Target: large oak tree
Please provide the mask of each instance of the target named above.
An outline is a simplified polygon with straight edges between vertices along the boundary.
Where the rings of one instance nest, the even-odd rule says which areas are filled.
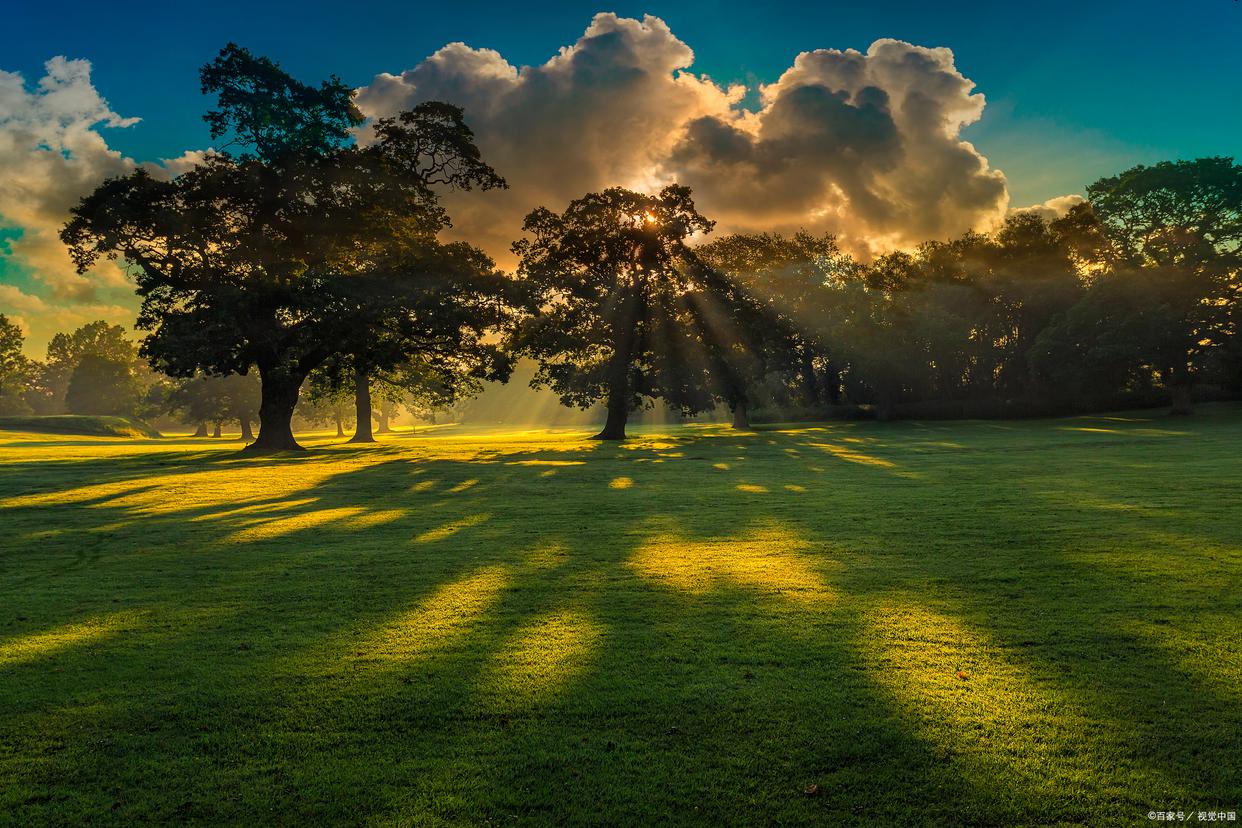
[[[290,420],[306,375],[337,353],[356,353],[381,330],[394,351],[449,347],[480,334],[506,300],[488,293],[500,286],[487,257],[462,245],[439,245],[435,235],[449,223],[435,188],[500,187],[505,182],[481,159],[459,107],[431,102],[372,125],[374,141],[364,146],[353,143],[353,130],[363,122],[347,86],[334,77],[316,86],[300,83],[270,61],[231,44],[201,72],[202,92],[218,96],[218,107],[206,115],[213,137],[226,142],[191,170],[171,180],[159,180],[143,170],[106,182],[80,203],[61,235],[83,272],[101,257],[121,258],[132,270],[142,302],[138,325],[149,333],[141,349],[154,365],[173,375],[238,373],[257,365],[261,380],[260,431],[252,451],[297,450]],[[432,302],[440,308],[448,329],[437,329],[425,310]],[[472,315],[480,306],[489,311],[485,320]],[[404,334],[417,335],[418,341],[397,341]]]
[[[708,365],[688,298],[707,287],[702,265],[687,242],[693,234],[710,232],[714,224],[696,211],[689,188],[673,185],[652,196],[616,187],[576,199],[560,214],[542,207],[529,213],[523,227],[528,235],[512,247],[520,259],[519,275],[536,290],[542,303],[540,312],[524,326],[517,340],[518,349],[539,362],[533,384],[548,386],[567,404],[585,408],[601,402],[607,407],[606,423],[596,439],[623,440],[629,412],[657,398],[687,413],[710,408],[713,396],[707,371]]]

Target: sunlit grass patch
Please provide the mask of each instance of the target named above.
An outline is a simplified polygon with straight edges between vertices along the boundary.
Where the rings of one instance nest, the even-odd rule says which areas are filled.
[[[805,554],[808,543],[794,534],[777,526],[764,526],[748,530],[738,537],[725,536],[710,540],[692,540],[673,532],[655,534],[642,544],[629,559],[628,564],[639,574],[656,582],[693,594],[703,594],[722,587],[751,589],[765,595],[775,595],[807,605],[833,600],[835,592]]]
[[[368,513],[366,508],[361,506],[351,507],[315,508],[287,516],[278,516],[250,515],[239,521],[244,526],[230,537],[235,541],[243,541],[269,539],[296,532],[302,532],[318,528],[341,528],[364,518]]]
[[[481,513],[463,517],[446,523],[440,526],[430,529],[415,536],[414,542],[421,544],[437,542],[451,537],[461,531],[480,524],[488,520],[489,514]]]
[[[512,581],[508,567],[497,565],[481,569],[440,587],[413,608],[381,623],[377,628],[346,644],[348,658],[371,662],[406,662],[426,656],[437,650],[453,646],[461,646],[463,637],[486,616]]]
[[[563,610],[535,617],[515,632],[512,638],[502,646],[495,656],[493,668],[484,679],[486,690],[497,695],[502,707],[536,703],[559,692],[570,690],[572,681],[589,670],[602,631],[598,624],[582,612]]]
[[[0,641],[0,668],[40,659],[71,648],[88,646],[108,638],[125,629],[132,628],[141,621],[141,613],[132,611],[122,611],[70,623],[49,629]]]
[[[886,469],[896,468],[896,464],[883,458],[841,445],[819,442],[806,443],[810,447],[820,449],[836,458],[852,463]]]

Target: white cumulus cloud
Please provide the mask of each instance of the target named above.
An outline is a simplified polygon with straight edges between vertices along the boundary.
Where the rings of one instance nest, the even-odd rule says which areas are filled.
[[[570,199],[613,184],[647,189],[659,183],[660,166],[669,156],[685,123],[708,114],[726,118],[745,90],[722,88],[708,79],[683,71],[693,63],[693,52],[659,18],[624,19],[612,14],[597,14],[582,37],[539,66],[516,68],[495,51],[451,43],[401,75],[382,74],[358,91],[357,102],[367,116],[387,116],[426,100],[442,100],[462,106],[486,161],[510,182],[510,191],[450,196],[448,205],[459,235],[482,245],[494,255],[503,254],[519,235],[522,216],[540,204],[561,209]]]
[[[673,180],[692,186],[701,209],[725,230],[807,229],[839,233],[847,245],[860,252],[907,245],[993,225],[1009,206],[1005,179],[959,132],[983,111],[984,98],[956,68],[951,50],[923,48],[895,40],[877,40],[866,52],[826,50],[802,53],[776,83],[761,87],[758,112],[743,108],[744,88],[724,86],[690,71],[695,55],[659,18],[626,19],[610,13],[596,15],[583,36],[541,65],[516,68],[496,52],[452,43],[400,75],[383,74],[357,92],[359,105],[369,117],[386,116],[425,100],[445,100],[463,106],[485,157],[510,182],[510,192],[450,196],[449,207],[459,234],[502,256],[527,211],[540,204],[555,209],[586,192],[615,184],[650,189]]]
[[[99,128],[125,128],[138,123],[139,118],[125,117],[113,111],[92,83],[90,61],[55,57],[45,63],[45,75],[31,88],[19,73],[0,71],[0,227],[16,228],[21,234],[9,240],[0,254],[32,277],[35,292],[24,291],[13,284],[0,284],[0,311],[22,318],[36,347],[60,327],[99,319],[133,323],[134,307],[107,300],[106,293],[129,287],[123,272],[114,262],[102,262],[88,274],[78,275],[58,234],[74,205],[107,178],[127,174],[138,165],[109,146]],[[201,158],[202,153],[191,152],[163,164],[144,164],[158,175],[170,175],[182,171]]]
[[[1024,207],[1014,208],[1009,212],[1014,213],[1035,213],[1046,221],[1051,221],[1065,216],[1071,208],[1087,200],[1081,195],[1071,194],[1051,198],[1042,203]]]

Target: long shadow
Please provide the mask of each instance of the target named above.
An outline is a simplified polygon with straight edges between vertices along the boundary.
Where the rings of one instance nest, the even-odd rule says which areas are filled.
[[[1238,707],[1149,640],[1120,626],[1104,626],[1092,595],[1124,595],[1108,609],[1125,609],[1159,597],[1153,586],[1069,556],[1057,510],[1005,523],[1016,498],[1039,500],[1042,483],[1012,479],[1007,492],[969,465],[989,444],[954,448],[913,428],[740,436],[691,435],[633,447],[489,447],[462,461],[357,452],[297,460],[314,482],[245,495],[237,504],[157,505],[156,490],[139,486],[62,505],[40,502],[0,510],[11,531],[5,576],[24,568],[21,592],[5,589],[20,617],[0,618],[0,641],[9,642],[89,618],[135,611],[114,630],[0,667],[0,703],[13,713],[0,735],[40,761],[12,765],[4,803],[34,818],[77,804],[124,819],[243,819],[273,807],[305,819],[438,818],[532,822],[630,820],[668,813],[671,821],[963,822],[1090,821],[1111,804],[1125,822],[1156,802],[1134,802],[1088,778],[1080,791],[1022,793],[1024,773],[984,780],[1015,753],[978,743],[954,747],[925,722],[929,708],[888,678],[873,628],[906,599],[968,624],[1034,682],[1069,700],[1082,720],[1111,730],[1060,737],[1068,750],[1101,751],[1121,770],[1153,774],[1132,787],[1157,794],[1229,797],[1236,791]],[[831,590],[810,606],[761,571],[714,568],[709,555],[775,526],[804,543],[796,558]],[[96,462],[39,467],[53,494],[170,472],[178,478],[246,468],[189,457],[164,467],[152,458],[132,458],[117,477]],[[492,596],[472,622],[426,653],[420,639],[435,607],[462,582]],[[707,551],[693,561],[717,574],[701,589],[634,564],[655,541]],[[965,479],[968,498],[926,546],[928,506]],[[1205,713],[1221,734],[1190,753],[1160,740]],[[991,556],[954,554],[945,538],[970,546],[1017,538]],[[1137,675],[1178,677],[1162,699]],[[103,544],[108,549],[68,570],[64,562]],[[492,594],[484,588],[489,573],[504,581]]]

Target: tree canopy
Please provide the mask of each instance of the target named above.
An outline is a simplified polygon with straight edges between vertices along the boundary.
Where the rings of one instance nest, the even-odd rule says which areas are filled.
[[[711,389],[704,365],[695,363],[696,334],[686,297],[705,286],[705,268],[687,243],[692,234],[707,234],[715,224],[697,212],[688,188],[673,185],[652,196],[616,187],[575,200],[560,215],[542,207],[531,212],[523,223],[527,236],[512,246],[520,261],[517,275],[539,295],[541,311],[526,324],[516,340],[517,348],[539,362],[534,384],[549,386],[566,404],[586,407],[602,401],[607,407],[607,421],[598,439],[623,439],[629,413],[655,398],[689,413],[711,406]]]
[[[214,136],[231,138],[222,150],[173,180],[158,180],[142,169],[103,184],[76,207],[61,235],[82,272],[101,257],[122,258],[134,275],[142,305],[137,325],[148,333],[141,350],[158,368],[172,375],[241,373],[256,365],[263,383],[259,436],[252,448],[261,452],[298,448],[289,424],[305,376],[335,354],[361,351],[360,342],[390,341],[408,333],[444,335],[423,312],[428,285],[445,310],[461,297],[473,298],[498,286],[489,259],[464,245],[440,245],[435,235],[449,223],[434,187],[504,187],[504,181],[481,160],[460,108],[434,101],[373,124],[375,140],[364,146],[349,142],[350,132],[361,120],[347,88],[333,77],[314,88],[296,81],[273,62],[231,44],[201,72],[203,92],[217,95],[217,107],[205,116]],[[462,319],[482,305],[449,314],[450,336],[462,337]],[[493,311],[506,301],[500,294],[483,303]],[[472,332],[487,326],[481,321],[463,326]]]
[[[12,415],[29,413],[30,407],[24,397],[30,382],[33,366],[23,353],[24,334],[21,328],[4,314],[0,314],[0,415]]]
[[[1118,318],[1118,331],[1124,331],[1133,362],[1150,365],[1173,392],[1175,413],[1190,413],[1191,388],[1212,357],[1234,331],[1232,308],[1236,305],[1242,268],[1242,168],[1229,158],[1213,157],[1136,167],[1094,183],[1086,189],[1093,209],[1112,245],[1109,253],[1121,264],[1116,270],[1130,285],[1109,285],[1114,295],[1126,295],[1126,312]],[[1103,333],[1116,339],[1112,330]]]

